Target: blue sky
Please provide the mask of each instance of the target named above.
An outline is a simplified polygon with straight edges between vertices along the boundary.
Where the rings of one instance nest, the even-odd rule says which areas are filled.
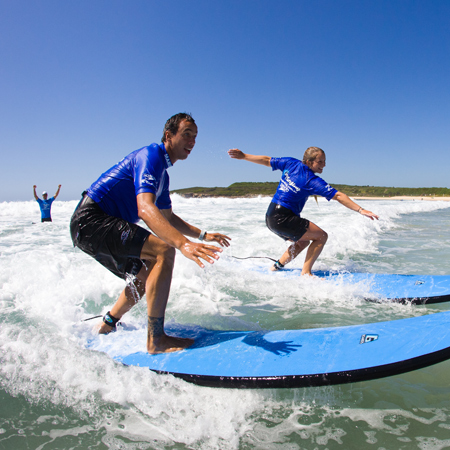
[[[32,200],[32,184],[52,194],[62,184],[60,200],[73,200],[103,172],[128,153],[153,142],[159,142],[166,119],[177,112],[191,112],[200,128],[196,146],[187,161],[179,161],[170,171],[172,189],[196,186],[225,186],[238,181],[277,181],[280,174],[264,167],[229,159],[227,149],[236,147],[253,154],[301,157],[308,146],[320,146],[327,153],[327,166],[322,175],[328,183],[412,187],[450,187],[450,90],[450,0],[314,0],[195,0],[191,2],[175,0],[0,0],[0,147],[2,155],[0,174],[0,201]]]

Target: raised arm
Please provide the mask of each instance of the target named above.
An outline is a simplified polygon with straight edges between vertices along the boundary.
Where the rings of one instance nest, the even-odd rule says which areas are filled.
[[[36,187],[38,186],[34,185],[33,188],[33,193],[36,200],[40,199],[39,198],[36,193]]]
[[[231,149],[227,152],[231,158],[236,159],[244,160],[269,167],[271,167],[270,164],[271,157],[262,155],[256,155],[246,154],[241,151],[242,150],[236,149]]]
[[[59,194],[61,187],[61,185],[58,185],[58,187],[57,191],[54,196],[55,200],[56,198]]]
[[[378,221],[379,217],[370,211],[364,209],[358,205],[345,194],[339,191],[338,191],[333,198],[333,200],[336,200],[344,206],[365,216],[371,219],[372,220],[377,219]]]

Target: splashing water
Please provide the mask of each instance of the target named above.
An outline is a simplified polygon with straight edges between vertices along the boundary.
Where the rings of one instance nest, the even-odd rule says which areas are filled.
[[[53,203],[53,223],[40,223],[36,201],[0,203],[0,318],[0,448],[13,449],[109,448],[114,449],[294,449],[369,448],[438,450],[450,447],[450,392],[448,378],[449,362],[395,377],[349,385],[302,389],[244,391],[204,388],[138,368],[119,365],[104,354],[85,349],[95,321],[82,320],[107,311],[123,288],[123,282],[73,246],[69,234],[69,220],[77,201]],[[263,220],[270,198],[236,199],[186,199],[173,195],[173,210],[187,221],[209,231],[220,231],[232,237],[232,246],[222,252],[220,260],[202,270],[178,253],[166,317],[168,323],[195,324],[207,328],[240,330],[312,328],[399,319],[446,310],[448,305],[413,306],[365,303],[358,286],[339,286],[299,277],[280,277],[267,271],[272,262],[267,259],[236,260],[233,256],[278,258],[288,245],[268,231]],[[328,242],[315,269],[414,274],[448,274],[450,255],[450,203],[442,202],[379,200],[362,203],[381,217],[375,223],[335,203],[320,201],[308,202],[303,214],[330,234]],[[124,319],[128,326],[145,329],[146,308],[144,299]],[[145,350],[145,340],[123,344]],[[290,266],[301,268],[303,257],[299,256]]]

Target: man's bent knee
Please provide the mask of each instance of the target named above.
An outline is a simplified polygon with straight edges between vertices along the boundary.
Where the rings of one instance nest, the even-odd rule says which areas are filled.
[[[174,248],[164,243],[158,250],[156,255],[156,259],[155,264],[160,265],[168,270],[172,270],[174,265],[176,252]]]
[[[141,252],[140,258],[143,260],[149,260],[154,261],[161,260],[174,261],[175,257],[175,249],[160,239],[153,235],[150,235],[145,242]]]
[[[323,230],[319,228],[319,229],[315,231],[315,234],[312,240],[321,242],[324,244],[327,242],[328,238],[328,233]]]
[[[161,251],[159,256],[160,256],[165,260],[174,262],[176,253],[175,248],[172,247],[167,244],[164,243],[164,245]]]

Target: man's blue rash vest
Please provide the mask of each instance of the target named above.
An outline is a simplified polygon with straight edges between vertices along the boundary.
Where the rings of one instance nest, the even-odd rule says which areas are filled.
[[[163,143],[159,144],[154,143],[133,152],[100,176],[87,190],[87,195],[97,203],[106,214],[123,219],[132,223],[139,222],[136,196],[141,193],[153,193],[156,197],[156,206],[160,209],[171,209],[171,202],[169,192],[169,178],[167,170],[172,164]]]
[[[328,200],[332,199],[338,191],[325,182],[322,178],[318,177],[314,173],[309,167],[299,160],[290,157],[282,158],[276,158],[272,157],[270,163],[273,170],[280,170],[283,172],[282,177],[272,201],[289,209],[299,216],[307,200],[310,195],[319,195],[324,197]]]
[[[51,219],[51,206],[52,204],[55,199],[55,196],[51,198],[46,200],[42,199],[37,199],[37,201],[39,205],[41,213],[41,219]]]

